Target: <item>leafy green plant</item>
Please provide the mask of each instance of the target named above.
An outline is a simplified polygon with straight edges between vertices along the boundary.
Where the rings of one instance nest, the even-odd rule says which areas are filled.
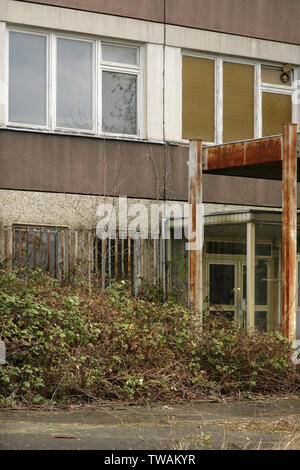
[[[60,286],[58,282],[38,270],[30,271],[2,268],[0,272],[0,337],[7,345],[7,364],[0,367],[0,404],[13,407],[20,399],[27,403],[63,402],[74,400],[94,400],[142,403],[160,401],[194,400],[218,396],[285,393],[299,391],[299,374],[291,364],[289,343],[278,333],[270,334],[256,332],[248,335],[240,328],[221,316],[204,315],[202,326],[194,312],[170,300],[163,302],[155,288],[146,296],[139,298],[131,297],[129,284],[125,281],[113,284],[102,294],[96,288],[90,291],[79,283]]]

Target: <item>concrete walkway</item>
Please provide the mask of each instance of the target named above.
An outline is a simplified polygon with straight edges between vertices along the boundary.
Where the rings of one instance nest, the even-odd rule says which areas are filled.
[[[92,406],[74,407],[67,411],[60,410],[46,411],[12,411],[0,410],[0,449],[44,449],[129,450],[167,450],[218,449],[275,449],[279,448],[300,449],[300,399],[282,399],[255,402],[219,403],[197,403],[172,406],[136,407],[117,407],[113,408]]]

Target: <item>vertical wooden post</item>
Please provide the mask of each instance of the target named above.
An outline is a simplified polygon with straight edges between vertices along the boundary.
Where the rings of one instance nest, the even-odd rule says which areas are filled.
[[[254,328],[255,308],[255,222],[248,222],[247,225],[247,327],[248,331]]]
[[[194,244],[195,245],[194,249],[189,249],[189,299],[190,305],[194,307],[199,314],[202,315],[203,301],[202,263],[203,252],[202,225],[202,220],[197,217],[199,213],[199,208],[202,203],[202,141],[198,140],[190,142],[189,153],[189,204],[190,208],[189,225],[189,245]],[[200,246],[196,246],[197,243],[200,239]],[[191,234],[195,234],[192,240],[191,238]]]
[[[297,128],[297,124],[288,124],[283,126],[283,144],[282,167],[282,263],[282,334],[290,341],[294,341],[296,332],[296,308],[297,286],[296,280],[297,252],[297,151],[296,146]]]

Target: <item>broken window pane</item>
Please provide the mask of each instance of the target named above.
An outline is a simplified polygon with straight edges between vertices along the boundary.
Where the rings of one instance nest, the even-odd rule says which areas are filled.
[[[129,47],[109,44],[102,44],[102,60],[108,62],[113,62],[126,64],[133,65],[137,65],[137,48],[133,47]]]
[[[137,131],[137,79],[136,75],[116,72],[112,72],[104,71],[102,77],[102,99],[103,103],[102,112],[102,128],[104,132],[123,134],[136,135]]]
[[[60,127],[73,128],[88,130],[92,130],[92,107],[93,95],[92,91],[93,87],[92,81],[93,71],[93,44],[89,42],[59,38],[57,41],[57,120],[56,124]]]
[[[45,36],[15,32],[9,32],[9,121],[19,123],[38,125],[46,125],[46,59],[47,53],[46,49],[47,43],[47,39]]]

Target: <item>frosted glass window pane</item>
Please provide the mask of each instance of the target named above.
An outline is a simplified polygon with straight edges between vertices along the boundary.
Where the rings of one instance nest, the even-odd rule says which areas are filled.
[[[214,142],[215,138],[215,65],[214,60],[183,56],[182,61],[182,135],[184,139],[201,139],[208,142]]]
[[[103,104],[102,113],[102,128],[104,132],[108,132],[122,134],[136,135],[137,131],[136,117],[137,111],[137,78],[135,75],[115,72],[107,72],[103,72],[102,89],[102,100]]]
[[[249,139],[254,137],[254,67],[250,65],[226,62],[223,62],[223,141],[228,142],[238,140]]]
[[[9,32],[9,121],[19,123],[42,125],[46,125],[46,74],[47,40],[45,36],[21,33],[17,32]]]
[[[137,65],[137,49],[135,48],[123,46],[119,46],[103,44],[102,47],[102,60],[108,62],[125,63],[123,64]]]
[[[74,128],[87,130],[91,130],[93,126],[92,124],[93,78],[93,48],[91,43],[69,39],[58,39],[57,44],[57,118],[56,122],[58,127]]]
[[[262,92],[262,135],[265,136],[280,134],[283,132],[283,124],[287,124],[292,122],[292,99],[290,95]]]

